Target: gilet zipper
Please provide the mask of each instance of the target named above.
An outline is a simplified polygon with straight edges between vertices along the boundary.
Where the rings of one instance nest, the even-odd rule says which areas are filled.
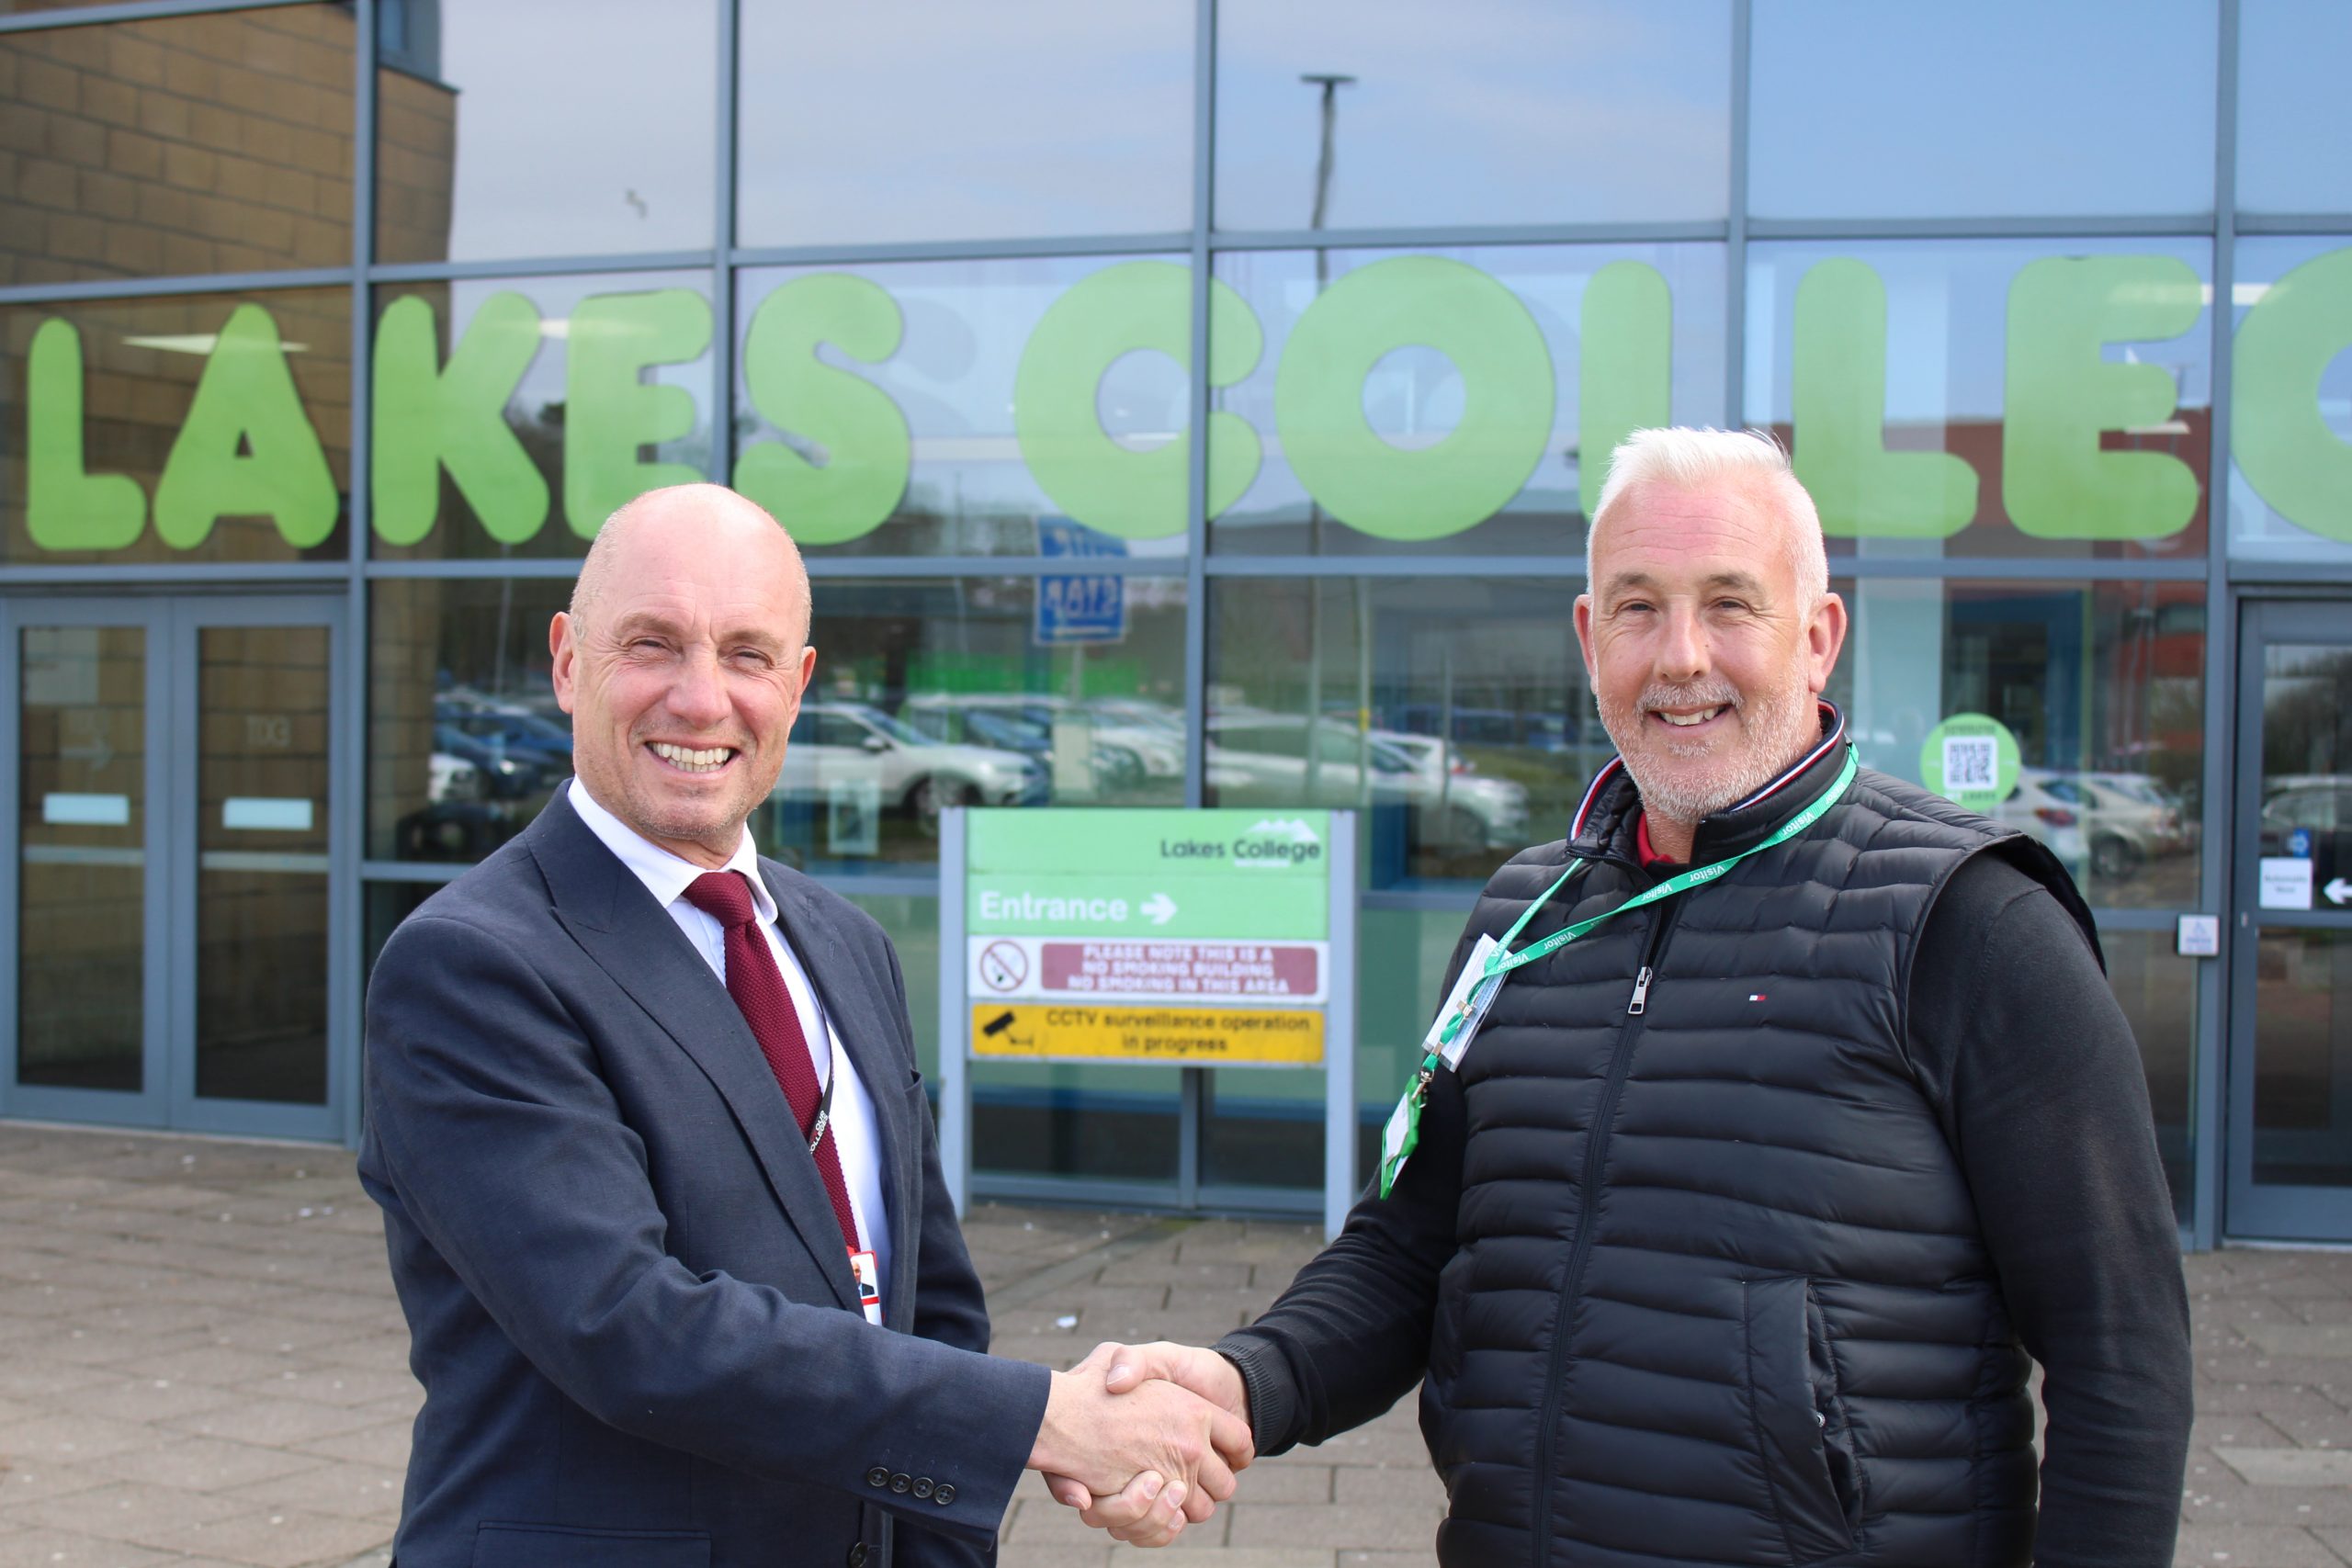
[[[1535,1446],[1532,1495],[1539,1517],[1532,1521],[1534,1541],[1533,1568],[1544,1568],[1550,1555],[1555,1443],[1566,1370],[1566,1322],[1571,1304],[1577,1300],[1592,1243],[1595,1198],[1610,1136],[1609,1130],[1629,1071],[1635,1041],[1642,1028],[1648,992],[1679,899],[1668,899],[1655,908],[1634,986],[1589,1134],[1578,1191],[1580,1206],[1577,1227],[1554,1321]]]

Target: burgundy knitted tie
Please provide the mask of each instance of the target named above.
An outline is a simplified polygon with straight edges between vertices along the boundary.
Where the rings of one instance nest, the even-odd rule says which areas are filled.
[[[744,1017],[785,1094],[806,1145],[818,1113],[820,1089],[806,1037],[778,964],[763,934],[748,883],[740,872],[705,873],[684,890],[686,899],[723,924],[726,986]],[[849,1250],[858,1247],[855,1221],[830,1122],[812,1153]]]

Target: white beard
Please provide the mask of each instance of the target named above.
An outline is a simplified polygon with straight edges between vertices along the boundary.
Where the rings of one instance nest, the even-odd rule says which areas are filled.
[[[1623,757],[1647,812],[1690,826],[1757,793],[1802,756],[1818,738],[1817,704],[1802,681],[1792,679],[1786,685],[1745,700],[1728,682],[1718,681],[1681,688],[1657,682],[1645,687],[1631,711],[1604,698],[1599,704],[1603,725]],[[1653,708],[1717,705],[1728,705],[1738,718],[1738,728],[1730,735],[1686,743],[1649,724],[1646,715]]]

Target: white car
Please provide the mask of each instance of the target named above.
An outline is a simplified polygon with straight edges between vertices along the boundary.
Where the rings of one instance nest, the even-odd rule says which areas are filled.
[[[2046,845],[2062,862],[2103,881],[2124,881],[2135,875],[2151,861],[2186,852],[2190,846],[2179,809],[2146,774],[2064,774],[2052,769],[2021,769],[2018,787],[1987,815],[2016,827]]]
[[[1037,805],[1047,797],[1045,770],[1021,752],[979,746],[938,743],[870,705],[852,703],[805,704],[791,733],[784,763],[771,798],[805,801],[821,807],[839,795],[871,788],[883,809],[904,811],[926,835],[936,833],[940,810],[954,805]]]
[[[1451,848],[1478,850],[1524,845],[1528,814],[1526,787],[1516,782],[1482,776],[1461,751],[1438,737],[1374,729],[1370,738],[1407,758],[1415,766],[1410,792],[1424,818],[1420,840]]]

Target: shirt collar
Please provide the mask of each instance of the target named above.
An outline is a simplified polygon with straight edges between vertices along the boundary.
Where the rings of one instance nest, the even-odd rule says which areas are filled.
[[[697,865],[649,840],[598,803],[580,778],[571,780],[568,797],[576,813],[597,837],[648,889],[664,910],[683,897],[688,886],[712,868]],[[777,907],[759,871],[754,843],[746,825],[735,852],[722,870],[741,872],[749,883],[757,915],[763,923],[774,923],[778,916]]]

